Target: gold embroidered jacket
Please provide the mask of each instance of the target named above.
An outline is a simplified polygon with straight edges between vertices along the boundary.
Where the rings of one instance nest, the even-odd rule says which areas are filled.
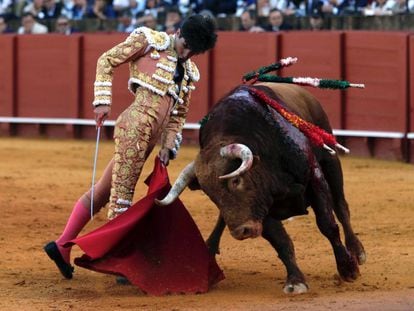
[[[195,89],[194,82],[198,81],[200,77],[198,69],[194,63],[187,59],[183,66],[185,71],[179,94],[176,93],[179,88],[173,80],[177,64],[177,54],[174,48],[174,36],[169,36],[167,33],[155,31],[145,27],[141,27],[134,30],[125,41],[117,45],[100,56],[97,63],[96,79],[94,85],[94,92],[95,96],[93,105],[111,105],[112,99],[112,90],[113,70],[118,66],[125,63],[129,63],[130,77],[128,83],[128,87],[131,92],[134,92],[137,86],[144,87],[161,96],[171,95],[176,103],[169,121],[162,138],[163,147],[167,147],[175,154],[179,146],[181,131],[184,125],[189,105],[191,91]]]

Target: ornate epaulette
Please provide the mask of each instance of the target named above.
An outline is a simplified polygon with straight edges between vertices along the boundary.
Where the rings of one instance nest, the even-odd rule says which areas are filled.
[[[156,31],[146,27],[140,27],[135,29],[135,30],[131,33],[135,35],[144,34],[144,35],[150,46],[154,48],[159,51],[164,50],[165,50],[169,47],[170,43],[170,38],[168,34],[164,32],[162,32]]]
[[[195,63],[190,60],[187,60],[185,63],[186,67],[186,70],[189,77],[192,81],[197,82],[200,80],[200,74],[198,69]]]

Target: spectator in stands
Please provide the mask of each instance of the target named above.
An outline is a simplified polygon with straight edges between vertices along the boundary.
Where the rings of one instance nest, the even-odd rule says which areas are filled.
[[[305,11],[306,16],[311,16],[316,10],[321,11],[322,7],[324,3],[324,0],[307,0],[309,1],[305,1],[305,6],[306,4]],[[328,1],[330,0],[326,0]]]
[[[33,0],[33,1],[27,4],[23,9],[23,14],[26,13],[30,12],[34,17],[42,19],[44,18],[43,8],[44,0]]]
[[[268,20],[268,24],[263,28],[267,31],[274,31],[274,32],[286,30],[291,30],[293,27],[289,24],[284,21],[284,16],[282,12],[278,9],[272,9],[269,14]]]
[[[5,16],[0,15],[0,34],[2,34],[13,33],[12,29],[9,27],[8,22]]]
[[[319,10],[325,14],[330,15],[339,15],[340,11],[340,7],[342,4],[343,0],[325,0]],[[310,16],[312,16],[313,12]],[[313,9],[316,10],[316,8]]]
[[[392,15],[393,13],[392,9],[395,5],[395,1],[393,0],[375,0],[365,8],[364,13],[365,16],[380,15]]]
[[[315,11],[309,18],[310,29],[313,31],[316,31],[323,30],[325,26],[324,24],[325,22],[323,13],[319,11]]]
[[[414,11],[414,0],[396,0],[394,5],[392,9],[394,15],[395,14],[407,14]]]
[[[363,12],[365,8],[368,4],[368,0],[343,0],[341,4],[338,7],[339,10],[338,15],[362,15]]]
[[[73,33],[77,32],[72,26],[69,19],[66,16],[62,15],[56,19],[55,26],[55,33],[57,33],[65,35],[69,35]]]
[[[163,13],[165,10],[165,3],[161,0],[146,0],[146,2],[144,12],[146,14],[151,14],[157,18],[158,18],[159,14],[159,13]]]
[[[87,0],[73,0],[73,5],[66,10],[64,11],[64,15],[66,15],[69,19],[74,20],[81,20],[87,17],[88,11],[91,10],[87,7],[89,7]]]
[[[258,0],[256,1],[256,5],[257,9],[256,10],[258,17],[268,17],[272,8],[269,0]]]
[[[248,10],[244,12],[243,12],[240,18],[241,24],[240,31],[255,32],[261,32],[265,31],[261,26],[257,25],[257,21],[256,12],[253,10]]]
[[[2,16],[9,17],[9,18],[14,16],[13,7],[14,1],[12,0],[0,0],[0,16]]]
[[[157,19],[150,13],[144,15],[143,16],[136,19],[136,25],[137,27],[142,26],[155,30],[159,30],[159,25],[158,27]]]
[[[43,0],[42,15],[43,16],[38,18],[45,19],[56,19],[61,15],[62,7],[62,2],[58,2],[55,0]]]
[[[276,8],[277,8],[282,11],[285,16],[294,16],[301,17],[306,16],[307,12],[306,13],[307,5],[307,1],[305,0],[287,0],[285,4],[284,2],[283,4],[284,0],[282,0],[277,4]]]
[[[211,11],[216,17],[218,17],[231,16],[235,14],[237,9],[237,0],[225,0],[221,1],[213,0],[205,0],[204,3],[204,9]]]
[[[35,18],[32,13],[28,12],[29,13],[25,13],[22,15],[21,22],[22,26],[20,27],[19,28],[17,33],[20,34],[43,34],[48,33],[48,28],[45,26],[37,22]]]
[[[184,12],[182,9],[181,12],[185,14],[190,13],[199,13],[204,10],[204,0],[190,0],[187,2],[189,2],[188,6],[189,8],[189,12]]]
[[[117,18],[118,23],[117,26],[117,31],[120,32],[131,33],[136,27],[136,22],[135,18],[131,16],[130,12],[126,10],[120,11],[121,16],[120,14]]]
[[[126,11],[128,12],[130,17],[136,16],[139,13],[144,11],[146,2],[145,0],[113,0],[112,4],[115,11],[118,17],[125,16],[124,12]]]
[[[167,10],[166,15],[165,22],[162,30],[168,33],[168,34],[172,34],[176,32],[179,28],[181,24],[182,20],[182,16],[181,13],[177,7],[172,7]]]
[[[116,17],[116,13],[113,9],[112,5],[107,2],[107,0],[95,0],[95,2],[91,10],[89,11],[87,16],[91,18],[97,18],[101,20],[111,19]]]

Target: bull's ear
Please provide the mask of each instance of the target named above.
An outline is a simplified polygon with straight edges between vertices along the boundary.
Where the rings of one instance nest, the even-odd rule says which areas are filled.
[[[201,187],[199,183],[197,178],[194,178],[189,182],[188,187],[190,190],[201,190]]]

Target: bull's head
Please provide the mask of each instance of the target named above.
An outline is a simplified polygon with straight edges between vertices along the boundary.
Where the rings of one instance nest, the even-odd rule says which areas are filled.
[[[246,145],[238,144],[230,144],[221,148],[219,152],[216,151],[212,154],[208,155],[200,153],[195,161],[191,163],[182,171],[166,197],[156,204],[165,205],[171,204],[185,188],[188,184],[197,181],[201,188],[218,207],[233,237],[237,239],[253,238],[261,235],[262,229],[262,219],[267,213],[263,206],[269,206],[270,202],[265,202],[265,198],[269,199],[270,195],[262,195],[260,187],[264,184],[259,175],[255,174],[251,171],[254,159],[252,152]],[[207,156],[208,161],[204,160]]]

